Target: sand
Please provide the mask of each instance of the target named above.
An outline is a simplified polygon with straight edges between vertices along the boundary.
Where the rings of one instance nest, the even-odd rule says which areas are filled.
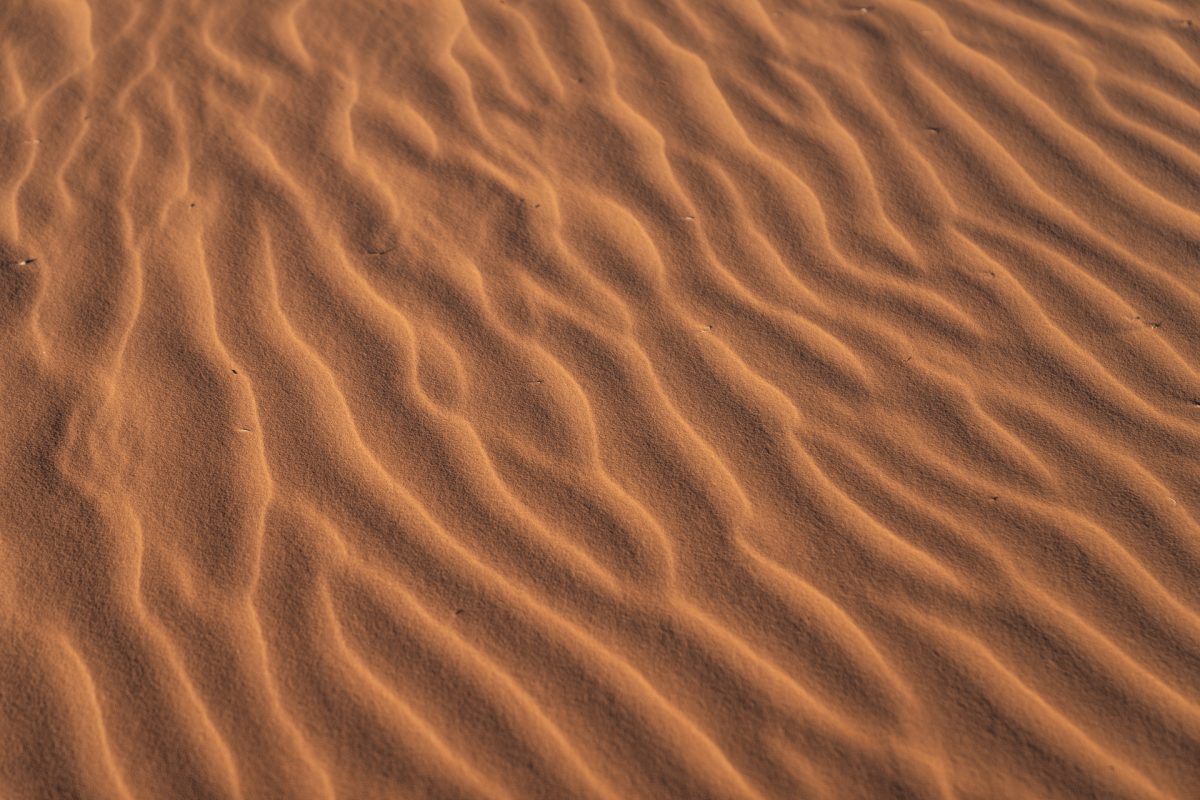
[[[498,0],[8,0],[0,9],[0,798],[1199,798],[1200,773],[1200,5],[1179,0]]]

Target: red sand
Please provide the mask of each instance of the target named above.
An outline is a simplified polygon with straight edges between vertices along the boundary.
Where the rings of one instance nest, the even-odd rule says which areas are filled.
[[[11,0],[0,11],[0,790],[3,798],[1162,798],[1200,798],[1200,5],[1182,0],[876,0],[872,6],[813,0],[305,0],[282,2]]]

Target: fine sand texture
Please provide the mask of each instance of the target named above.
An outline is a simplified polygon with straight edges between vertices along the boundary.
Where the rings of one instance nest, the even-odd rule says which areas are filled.
[[[3,0],[0,24],[0,799],[449,798],[675,800],[1200,798],[1200,2],[1190,0],[548,0]]]

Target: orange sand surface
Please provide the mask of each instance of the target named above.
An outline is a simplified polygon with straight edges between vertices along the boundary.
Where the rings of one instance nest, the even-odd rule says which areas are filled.
[[[1200,2],[1186,0],[504,0],[5,0],[0,14],[0,798],[512,798],[832,798],[1200,798]]]

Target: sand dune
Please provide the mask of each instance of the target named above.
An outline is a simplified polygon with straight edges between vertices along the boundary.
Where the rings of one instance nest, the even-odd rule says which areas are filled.
[[[0,736],[0,796],[12,798],[1197,798],[1200,784],[1200,6],[1184,0],[594,0],[10,1],[0,9]]]

